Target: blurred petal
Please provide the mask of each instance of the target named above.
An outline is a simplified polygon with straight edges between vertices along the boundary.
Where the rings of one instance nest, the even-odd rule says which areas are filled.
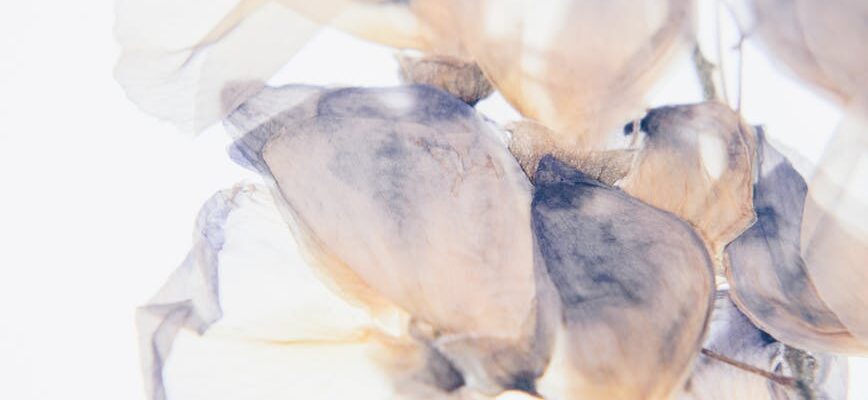
[[[548,278],[548,284],[540,286],[543,307],[552,307],[561,313],[555,319],[554,359],[539,382],[539,392],[547,399],[666,399],[682,385],[693,359],[698,354],[712,305],[713,289],[712,264],[700,239],[687,224],[669,213],[655,209],[611,187],[594,180],[547,155],[542,159],[536,173],[532,217],[534,233],[539,252],[538,273]]]
[[[347,0],[241,0],[214,2],[191,0],[176,1],[156,0],[117,0],[116,37],[123,49],[115,71],[116,78],[132,101],[149,114],[174,123],[186,130],[200,131],[219,120],[256,92],[300,49],[322,24],[331,24],[365,37],[386,42],[393,45],[423,47],[419,23],[406,4],[377,4]]]
[[[789,355],[797,351],[787,347],[753,325],[733,304],[727,291],[718,291],[707,338],[703,347],[715,353],[766,372],[779,374],[785,377],[794,377],[799,380],[795,386],[778,384],[765,377],[703,354],[693,368],[692,373],[678,399],[715,400],[746,399],[758,400],[767,399],[789,399],[804,398],[805,389],[816,399],[846,399],[847,378],[847,361],[845,357],[821,354],[803,355],[814,359],[809,371],[802,370],[800,361]]]
[[[117,3],[116,37],[123,48],[114,75],[131,100],[148,113],[177,124],[181,129],[199,131],[216,122],[248,96],[257,91],[307,40],[317,30],[318,24],[288,8],[262,0],[239,0],[233,9],[220,8],[206,2],[122,0]],[[215,15],[214,8],[225,10],[225,15]],[[228,85],[234,86],[232,91],[225,91]]]
[[[779,340],[797,347],[819,351],[864,353],[868,347],[851,333],[817,291],[801,251],[800,238],[807,186],[802,178],[787,160],[766,141],[764,134],[758,133],[758,173],[753,202],[757,215],[756,223],[727,247],[727,275],[733,288],[732,293],[734,300],[756,324]],[[823,269],[838,260],[835,256],[816,261]],[[842,276],[834,290],[844,289],[848,278]]]
[[[651,110],[640,123],[646,135],[633,165],[626,177],[617,184],[626,192],[653,206],[672,212],[692,224],[708,245],[711,256],[716,260],[727,244],[747,228],[755,219],[752,201],[752,167],[755,149],[754,130],[743,122],[737,113],[720,103],[708,102],[692,105],[663,107]]]
[[[868,347],[868,267],[865,262],[868,258],[868,118],[851,109],[837,130],[834,139],[827,144],[824,157],[809,185],[801,231],[802,253],[807,271],[814,285],[829,308],[833,310],[843,324]]]
[[[468,105],[442,91],[425,86],[378,89],[341,89],[324,91],[260,124],[249,124],[249,115],[260,115],[255,104],[275,104],[284,93],[298,93],[299,88],[291,86],[264,91],[228,118],[237,127],[257,126],[235,144],[233,152],[273,181],[284,202],[283,210],[311,258],[343,295],[376,311],[381,303],[395,304],[432,329],[438,348],[465,373],[473,372],[450,354],[448,349],[476,349],[482,356],[493,351],[509,351],[510,347],[492,343],[522,340],[534,331],[533,301],[535,294],[529,221],[530,184],[494,129]],[[489,380],[488,370],[466,379],[494,392],[500,384]],[[444,345],[467,339],[461,346]],[[518,362],[512,368],[531,368]]]
[[[501,1],[493,0],[453,0],[449,4],[462,39],[470,55],[480,66],[499,91],[525,117],[536,120],[553,130],[555,143],[565,148],[601,147],[606,141],[606,135],[617,128],[621,122],[635,117],[643,111],[642,99],[674,49],[688,31],[692,15],[693,2],[689,0],[653,0],[638,2],[630,0],[602,1],[574,0]]]
[[[861,0],[837,0],[833,2],[820,2],[808,0],[751,0],[752,10],[758,36],[768,51],[799,77],[846,102],[856,99],[865,100],[868,92],[868,74],[866,70],[868,55],[864,44],[868,34],[868,24],[864,23],[868,15],[868,3]]]

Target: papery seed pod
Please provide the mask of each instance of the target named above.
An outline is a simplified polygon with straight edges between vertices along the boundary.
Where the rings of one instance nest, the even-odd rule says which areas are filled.
[[[758,137],[757,181],[754,188],[753,203],[757,211],[757,222],[726,247],[727,276],[732,287],[732,298],[753,322],[779,340],[794,346],[817,351],[866,354],[868,344],[853,334],[817,290],[807,262],[817,263],[816,272],[824,274],[823,269],[848,262],[827,253],[827,258],[805,260],[801,246],[802,223],[807,191],[805,181],[785,158],[769,144],[761,130]],[[839,299],[857,296],[861,288],[847,296],[846,290],[854,290],[840,274],[834,291],[844,291],[832,295]],[[860,316],[850,314],[864,321],[866,316],[863,311]]]
[[[233,152],[272,181],[283,202],[282,208],[311,259],[340,294],[375,309],[382,298],[431,327],[429,340],[461,371],[472,386],[492,394],[509,388],[514,377],[542,367],[543,355],[510,355],[510,347],[519,348],[535,332],[533,265],[529,218],[530,184],[492,126],[466,104],[440,90],[422,85],[383,89],[351,89],[324,90],[277,114],[257,110],[259,104],[276,105],[284,93],[309,92],[309,88],[292,86],[264,91],[230,115],[228,123],[250,132],[236,142]],[[515,360],[513,365],[483,365],[476,369],[480,356]],[[466,361],[464,355],[474,352],[480,354]],[[260,115],[274,115],[260,123]]]
[[[484,0],[455,0],[448,3],[461,38],[469,56],[478,63],[495,86],[522,115],[542,123],[554,132],[552,139],[559,147],[588,149],[605,145],[608,134],[614,132],[622,121],[639,115],[644,108],[643,97],[671,54],[688,32],[693,11],[693,2],[689,0],[617,1],[576,0],[508,1]]]
[[[752,166],[755,149],[755,140],[753,129],[741,120],[738,114],[723,104],[712,102],[691,105],[662,107],[651,110],[641,121],[641,131],[646,134],[629,173],[617,184],[625,191],[647,203],[680,216],[694,226],[707,244],[712,257],[719,258],[724,246],[746,229],[755,219],[752,201]]]
[[[704,351],[695,364],[682,392],[676,397],[680,400],[781,399],[846,399],[848,375],[847,361],[845,357],[826,354],[810,354],[802,352],[800,357],[793,356],[798,350],[788,347],[757,328],[738,309],[729,297],[729,293],[724,290],[717,293],[708,335],[703,346]]]
[[[550,156],[542,158],[536,172],[532,219],[537,254],[538,294],[541,309],[555,310],[555,317],[546,320],[550,325],[546,331],[553,342],[553,359],[536,385],[545,399],[667,399],[680,388],[701,345],[712,304],[714,279],[711,261],[702,242],[689,225],[670,213],[656,209],[616,189],[598,182]]]

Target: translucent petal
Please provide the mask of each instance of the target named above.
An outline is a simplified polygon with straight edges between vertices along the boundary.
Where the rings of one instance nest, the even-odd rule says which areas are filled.
[[[865,100],[865,95],[868,91],[868,73],[865,68],[868,63],[868,54],[865,50],[864,41],[868,36],[868,24],[864,23],[868,15],[868,3],[860,0],[839,0],[831,3],[806,0],[783,1],[777,0],[751,0],[753,18],[756,25],[755,31],[767,50],[799,77],[846,102],[853,100]]]
[[[258,125],[247,121],[258,103],[278,104],[263,98],[278,98],[284,93],[297,93],[300,88],[291,86],[264,91],[228,118],[233,126],[257,126],[234,144],[233,154],[258,169],[273,182],[284,203],[282,208],[309,256],[343,295],[376,311],[379,303],[396,304],[434,332],[430,337],[451,361],[461,363],[450,354],[450,349],[475,349],[481,355],[510,348],[499,343],[519,340],[531,334],[534,325],[533,302],[535,294],[529,221],[530,184],[494,129],[468,105],[442,91],[425,86],[372,89],[348,89],[326,90]],[[479,371],[467,380],[494,392],[501,385],[488,377],[502,375],[492,371]],[[458,365],[466,373],[471,367]]]
[[[868,292],[865,288],[868,283],[868,205],[868,124],[868,116],[850,111],[836,132],[834,139],[827,144],[823,158],[809,186],[801,232],[802,255],[809,275],[814,285],[829,308],[834,311],[840,320],[864,344],[868,344]]]
[[[802,218],[808,186],[790,163],[766,141],[765,137],[760,131],[758,151],[758,175],[754,190],[753,203],[757,211],[757,222],[727,247],[727,275],[733,287],[732,295],[735,301],[756,324],[780,340],[797,347],[819,351],[864,353],[868,347],[851,333],[825,301],[814,285],[801,249],[800,241]],[[830,259],[817,261],[824,266],[836,260]]]
[[[676,214],[694,226],[708,245],[713,258],[719,257],[723,247],[747,228],[755,218],[751,200],[753,174],[752,167],[755,149],[754,130],[742,121],[736,112],[719,103],[709,102],[692,105],[662,107],[650,111],[641,122],[641,129],[646,135],[629,173],[617,184],[628,193],[651,205]]]
[[[400,46],[423,46],[419,37],[421,28],[406,4],[377,4],[347,0],[320,0],[313,2],[302,0],[227,0],[215,2],[196,0],[171,1],[163,0],[117,0],[115,36],[122,46],[122,53],[115,70],[115,76],[131,100],[148,113],[176,124],[184,130],[200,131],[218,121],[254,93],[292,57],[323,24],[331,24],[362,36]]]
[[[700,347],[712,305],[714,283],[712,265],[702,241],[686,223],[672,215],[649,206],[618,190],[594,180],[547,155],[542,159],[536,173],[532,220],[538,256],[537,270],[547,283],[539,285],[541,307],[559,313],[549,320],[554,349],[551,363],[538,383],[539,392],[547,399],[666,399],[680,387]]]
[[[555,132],[555,143],[564,148],[603,147],[607,135],[625,121],[638,116],[644,109],[643,96],[689,28],[694,4],[688,0],[648,0],[639,2],[630,0],[531,0],[452,0],[450,4],[454,22],[470,57],[478,63],[495,86],[523,116],[540,122]]]

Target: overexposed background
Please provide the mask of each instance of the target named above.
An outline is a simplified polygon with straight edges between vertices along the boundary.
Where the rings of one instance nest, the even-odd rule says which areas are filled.
[[[229,140],[218,126],[195,138],[139,112],[112,79],[112,69],[119,50],[112,37],[113,11],[112,1],[5,1],[0,3],[0,292],[0,399],[143,399],[133,316],[134,308],[147,300],[181,261],[189,247],[194,219],[199,207],[213,192],[254,175],[231,163],[224,150]],[[779,72],[753,47],[747,46],[744,71],[744,116],[752,123],[764,123],[775,140],[796,151],[809,162],[818,159],[840,116],[833,105],[815,96]],[[322,30],[274,80],[335,85],[392,85],[398,82],[392,50],[361,41],[331,30]],[[680,63],[649,99],[649,105],[700,100],[690,63]],[[868,361],[855,360],[851,369],[851,399],[868,400]],[[479,109],[500,122],[517,118],[516,114],[497,96],[481,103]]]

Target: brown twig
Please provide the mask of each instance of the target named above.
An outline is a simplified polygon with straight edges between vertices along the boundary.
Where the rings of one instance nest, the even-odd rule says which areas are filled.
[[[710,358],[730,365],[748,372],[759,375],[781,385],[793,388],[798,388],[798,382],[796,378],[776,374],[733,359],[705,348],[701,348],[701,353]]]

